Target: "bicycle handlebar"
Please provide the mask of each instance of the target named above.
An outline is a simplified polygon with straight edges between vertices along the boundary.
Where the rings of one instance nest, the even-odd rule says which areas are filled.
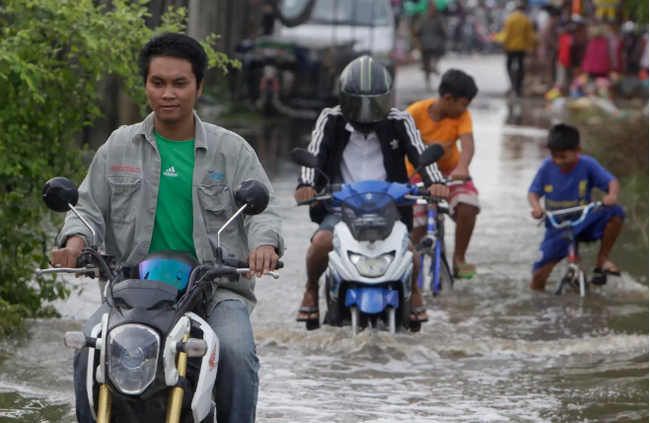
[[[587,205],[574,207],[555,211],[546,211],[543,216],[548,219],[552,226],[556,228],[574,227],[584,222],[589,212],[595,208],[598,208],[602,206],[602,202],[593,202]],[[557,222],[556,217],[578,213],[581,212],[581,216],[576,220],[571,221],[567,220],[560,223]]]

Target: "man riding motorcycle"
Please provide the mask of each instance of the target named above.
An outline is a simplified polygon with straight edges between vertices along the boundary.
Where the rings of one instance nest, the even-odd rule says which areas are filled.
[[[350,183],[363,180],[379,180],[405,183],[409,181],[404,160],[405,155],[416,162],[425,146],[410,114],[392,107],[394,100],[392,78],[386,69],[377,61],[368,56],[362,56],[352,61],[343,71],[340,77],[339,106],[324,109],[315,125],[309,149],[317,158],[318,166],[332,183]],[[317,327],[320,319],[318,304],[318,282],[328,265],[328,254],[333,248],[333,227],[342,220],[340,214],[329,214],[321,204],[310,209],[311,220],[319,224],[307,254],[307,280],[306,291],[296,320],[307,323],[308,328]],[[303,167],[295,197],[298,202],[310,199],[327,184],[327,179],[313,169]],[[424,182],[433,197],[446,197],[450,190],[441,183],[442,177],[435,164],[422,171]],[[427,322],[427,317],[420,291],[414,281],[412,293],[412,322]],[[412,226],[412,209],[403,207],[400,211],[402,220],[410,230]],[[419,271],[419,256],[414,254],[414,275]]]
[[[270,194],[268,209],[255,217],[240,217],[220,235],[226,254],[249,258],[251,273],[259,277],[273,269],[284,250],[279,207],[269,181],[253,149],[239,136],[220,127],[202,122],[193,111],[195,101],[201,94],[208,58],[198,41],[182,34],[166,33],[151,39],[140,52],[139,65],[152,113],[142,123],[118,128],[97,152],[79,191],[78,212],[94,228],[98,244],[105,243],[107,253],[134,266],[150,253],[162,250],[184,251],[201,262],[213,260],[217,243],[217,232],[237,209],[233,191],[242,181],[251,178],[266,184]],[[238,423],[254,421],[259,382],[258,377],[259,362],[257,357],[249,315],[255,305],[253,277],[214,288],[207,309],[207,321],[220,339],[220,363],[216,383],[217,422]],[[89,244],[93,236],[77,216],[69,212],[57,241],[60,248],[52,253],[51,264],[75,268],[82,249]],[[88,350],[84,349],[73,359],[77,418],[80,423],[94,422],[85,390]],[[104,302],[84,326],[87,336],[109,307]]]

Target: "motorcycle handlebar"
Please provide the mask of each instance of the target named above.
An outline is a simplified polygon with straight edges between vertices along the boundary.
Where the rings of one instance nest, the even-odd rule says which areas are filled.
[[[313,197],[312,198],[298,202],[296,205],[297,206],[309,205],[313,203],[323,201],[327,201],[331,199],[331,195],[325,195],[321,196]]]
[[[250,266],[249,262],[244,260],[240,260],[236,258],[228,257],[223,259],[223,264],[226,266],[239,269],[248,269]],[[275,269],[276,270],[282,269],[284,267],[284,263],[282,261],[278,260],[276,264]]]
[[[68,273],[95,273],[98,277],[99,268],[95,266],[96,267],[74,268],[51,268],[43,269],[39,268],[35,269],[34,273],[39,276],[45,274]]]

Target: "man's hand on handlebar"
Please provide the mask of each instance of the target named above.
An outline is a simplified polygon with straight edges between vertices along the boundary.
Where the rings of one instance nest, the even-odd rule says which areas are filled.
[[[313,187],[306,186],[302,187],[295,191],[294,196],[297,202],[299,203],[303,201],[309,200],[316,196],[316,192]]]
[[[245,278],[250,279],[251,275],[255,274],[257,278],[263,275],[268,275],[270,271],[275,270],[279,257],[274,246],[267,245],[263,245],[252,251],[248,257],[250,273],[243,275]]]
[[[428,189],[430,196],[433,197],[445,199],[449,197],[450,190],[449,189],[446,185],[442,184],[432,184]]]
[[[53,251],[51,256],[50,263],[53,267],[76,268],[80,257],[85,246],[85,241],[81,238],[77,236],[69,237],[66,243],[66,247],[59,249]],[[79,277],[80,273],[75,276]]]

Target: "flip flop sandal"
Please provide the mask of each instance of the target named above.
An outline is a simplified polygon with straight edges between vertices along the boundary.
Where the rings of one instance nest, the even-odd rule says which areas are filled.
[[[308,317],[309,318],[301,318],[297,317],[296,320],[298,322],[306,322],[314,320],[319,321],[319,312],[319,307],[315,306],[306,307],[304,306],[299,308],[298,312],[301,313],[308,314],[310,317],[313,313],[318,315],[318,317],[314,318]]]
[[[606,270],[600,269],[593,269],[594,276],[591,281],[592,285],[601,286],[607,284],[607,275],[616,276],[621,276],[620,271],[611,270],[605,269]]]
[[[427,310],[425,306],[423,306],[425,305],[413,308],[410,310],[411,316],[410,320],[413,324],[415,322],[420,323],[424,323],[429,321],[428,316],[422,319],[418,319],[418,315]]]
[[[455,265],[454,274],[454,278],[461,279],[469,279],[476,275],[477,271],[475,266],[467,263],[462,264]]]
[[[299,313],[304,313],[310,316],[314,314],[318,315],[314,318],[312,317],[304,318],[296,318],[296,322],[305,322],[307,330],[314,330],[320,328],[320,320],[319,307],[299,307]]]

